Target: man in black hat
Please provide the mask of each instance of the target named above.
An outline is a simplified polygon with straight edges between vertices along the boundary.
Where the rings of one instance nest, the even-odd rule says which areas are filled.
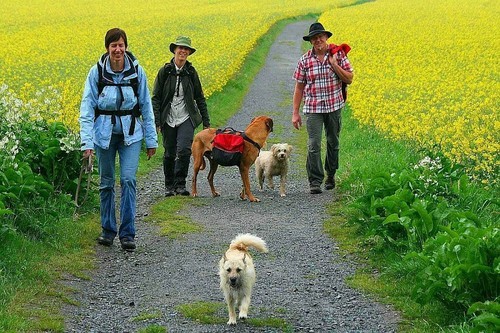
[[[342,92],[342,85],[351,83],[353,79],[353,69],[344,50],[337,48],[332,54],[327,40],[333,34],[324,29],[323,25],[318,22],[312,24],[309,29],[309,34],[302,38],[311,43],[312,48],[300,58],[293,76],[296,81],[293,99],[293,110],[292,123],[297,130],[303,125],[299,110],[304,96],[303,112],[306,117],[306,125],[308,133],[308,154],[306,164],[311,194],[318,194],[322,192],[321,188],[326,172],[325,189],[330,190],[335,188],[335,174],[339,164],[339,135],[341,127],[341,111],[344,107],[345,101]],[[321,146],[323,125],[325,129],[327,143],[325,163],[323,169],[321,153]]]

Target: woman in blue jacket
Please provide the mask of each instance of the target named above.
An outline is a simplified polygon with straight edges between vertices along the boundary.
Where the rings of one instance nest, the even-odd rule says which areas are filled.
[[[115,27],[105,34],[105,46],[107,51],[90,70],[86,80],[80,110],[80,124],[81,146],[84,159],[96,153],[100,178],[100,214],[102,231],[97,243],[110,247],[117,234],[123,249],[130,251],[135,250],[136,176],[143,138],[146,144],[146,152],[148,159],[155,154],[158,143],[153,112],[145,72],[133,55],[127,51],[127,37],[125,31]],[[117,152],[119,156],[121,193],[120,214],[120,226],[118,231],[116,222],[114,185],[115,181],[115,163]]]

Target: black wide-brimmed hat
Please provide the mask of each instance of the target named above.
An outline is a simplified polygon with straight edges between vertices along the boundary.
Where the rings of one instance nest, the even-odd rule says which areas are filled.
[[[309,33],[307,36],[303,36],[303,39],[306,41],[310,41],[311,37],[318,34],[323,33],[327,34],[328,38],[332,36],[332,33],[329,31],[325,30],[322,24],[318,22],[316,22],[311,25],[309,29]]]

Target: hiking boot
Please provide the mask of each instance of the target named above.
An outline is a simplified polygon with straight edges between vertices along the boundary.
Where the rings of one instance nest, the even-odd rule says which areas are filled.
[[[325,189],[328,190],[332,190],[334,189],[336,185],[335,182],[335,178],[332,176],[328,176],[325,182]]]
[[[175,196],[174,195],[176,194],[174,190],[170,188],[167,188],[165,191],[165,197]]]
[[[136,245],[134,239],[130,238],[121,238],[120,241],[122,249],[130,252],[134,251],[136,249]]]
[[[320,187],[318,186],[310,186],[310,193],[313,194],[318,194],[322,193],[322,191]]]
[[[188,196],[190,195],[189,191],[187,191],[184,187],[182,188],[177,188],[175,191],[176,194],[179,195],[184,196]]]
[[[98,244],[105,246],[111,246],[113,244],[113,240],[114,239],[107,237],[104,233],[100,235],[97,240],[98,242]]]

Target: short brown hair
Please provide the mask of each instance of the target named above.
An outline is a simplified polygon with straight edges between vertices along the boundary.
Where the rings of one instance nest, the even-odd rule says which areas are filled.
[[[108,49],[109,45],[113,42],[117,41],[121,38],[123,38],[125,45],[126,49],[128,46],[127,37],[125,31],[119,28],[113,28],[109,30],[108,30],[105,36],[105,48]]]

